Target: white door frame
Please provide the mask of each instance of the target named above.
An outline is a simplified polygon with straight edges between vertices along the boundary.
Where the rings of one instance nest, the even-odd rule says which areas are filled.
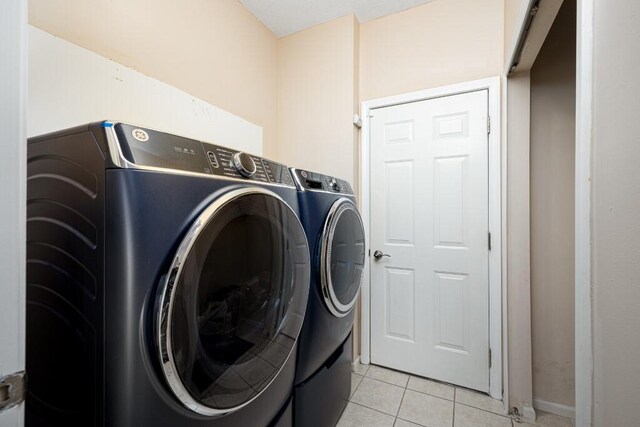
[[[593,348],[592,303],[593,293],[591,279],[592,270],[591,263],[592,255],[591,226],[592,214],[591,210],[592,126],[593,92],[593,52],[594,0],[577,0],[577,64],[576,101],[575,194],[575,396],[576,426],[581,427],[589,427],[593,425]]]
[[[500,76],[473,81],[361,102],[361,113],[363,123],[360,140],[361,165],[360,170],[360,203],[367,242],[370,236],[370,114],[373,109],[488,89],[488,108],[491,130],[489,137],[489,229],[492,247],[489,253],[489,297],[490,335],[489,344],[491,351],[490,384],[490,396],[501,400],[503,396],[503,385],[502,358],[503,350],[502,333],[502,202],[506,196],[503,191],[501,179],[502,158],[501,153]],[[370,257],[366,257],[362,288],[361,331],[361,363],[368,364],[370,360],[370,305],[371,301],[370,286]]]
[[[0,284],[2,295],[0,302],[0,377],[25,370],[26,252],[26,134],[27,46],[27,0],[11,0],[3,3],[3,11],[0,15],[0,52],[4,53],[0,67],[0,140],[3,150],[0,160],[0,215],[2,221],[0,225],[0,268],[3,272]],[[15,427],[24,425],[24,403],[19,404],[0,413],[0,426]]]

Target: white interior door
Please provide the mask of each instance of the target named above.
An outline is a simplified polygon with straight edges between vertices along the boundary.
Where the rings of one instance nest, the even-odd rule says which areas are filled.
[[[23,424],[23,404],[12,406],[13,396],[21,394],[19,377],[4,378],[7,376],[24,370],[25,293],[25,250],[26,150],[26,38],[27,0],[9,0],[2,3],[2,11],[0,15],[0,125],[0,142],[2,149],[0,160],[0,268],[1,274],[0,283],[0,426],[18,426]]]
[[[371,363],[487,392],[489,388],[489,308],[488,189],[488,90],[467,93],[373,110],[370,126],[371,150]],[[373,256],[375,250],[386,254],[379,259]]]

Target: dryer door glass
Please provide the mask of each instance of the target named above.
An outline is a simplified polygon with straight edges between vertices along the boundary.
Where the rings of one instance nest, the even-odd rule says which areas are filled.
[[[365,258],[365,245],[364,230],[361,219],[356,207],[350,200],[343,198],[334,203],[327,218],[322,245],[321,258],[321,279],[326,305],[333,314],[340,317],[349,313],[355,303],[361,284]]]
[[[162,362],[167,381],[178,398],[194,411],[208,415],[222,414],[243,407],[266,389],[290,356],[302,325],[308,296],[309,270],[309,252],[304,231],[296,215],[286,203],[273,193],[257,189],[243,189],[224,196],[207,208],[187,234],[175,258],[162,297],[158,332]]]

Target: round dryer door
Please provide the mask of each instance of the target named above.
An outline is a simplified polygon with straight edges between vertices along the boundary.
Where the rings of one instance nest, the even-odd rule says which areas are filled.
[[[310,267],[308,246],[304,231],[295,213],[282,199],[272,192],[255,188],[246,188],[227,193],[208,206],[195,222],[179,247],[159,296],[156,330],[162,368],[168,384],[178,399],[191,410],[204,415],[220,415],[242,408],[267,389],[291,355],[303,322],[308,295]]]
[[[346,198],[341,198],[333,204],[327,217],[321,242],[320,263],[320,269],[322,292],[325,303],[330,312],[338,317],[344,317],[350,312],[356,301],[361,285],[365,259],[365,237],[363,225],[359,212],[353,202]]]

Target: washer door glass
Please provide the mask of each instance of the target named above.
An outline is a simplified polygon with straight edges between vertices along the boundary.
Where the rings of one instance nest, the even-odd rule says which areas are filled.
[[[179,399],[192,410],[207,415],[223,414],[244,406],[264,391],[286,362],[293,349],[302,325],[308,296],[309,270],[309,251],[304,231],[296,215],[286,203],[273,193],[258,189],[244,189],[229,193],[211,204],[196,221],[179,248],[161,296],[158,333],[162,364],[168,384]]]
[[[343,198],[334,203],[327,218],[324,230],[321,252],[321,282],[326,305],[335,316],[342,317],[349,313],[355,303],[361,284],[365,258],[365,241],[363,224],[356,207],[350,200]]]

